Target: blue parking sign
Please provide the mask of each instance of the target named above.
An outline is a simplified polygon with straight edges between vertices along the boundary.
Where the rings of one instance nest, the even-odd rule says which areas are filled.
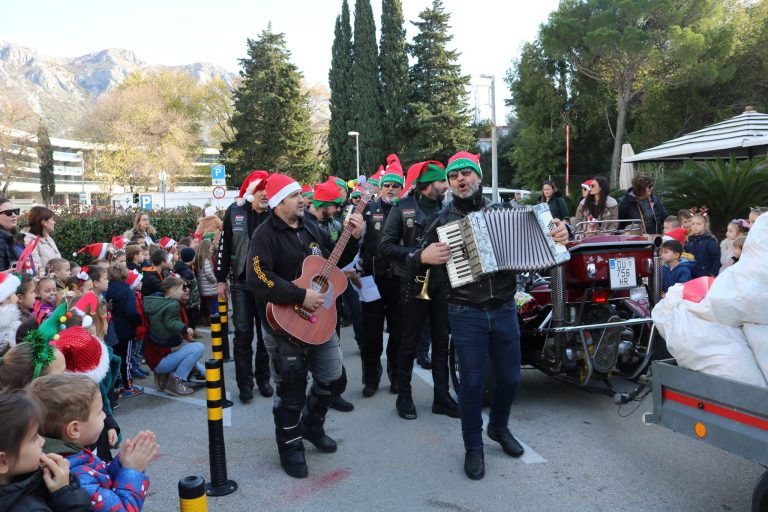
[[[142,210],[152,210],[152,194],[141,194],[139,197],[139,205]]]
[[[225,165],[221,164],[211,165],[212,184],[215,186],[221,186],[225,185],[226,181]]]

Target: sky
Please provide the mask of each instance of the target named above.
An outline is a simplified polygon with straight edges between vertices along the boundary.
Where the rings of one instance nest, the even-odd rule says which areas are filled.
[[[127,3],[98,0],[37,0],[0,3],[0,39],[18,43],[45,54],[63,57],[74,57],[108,48],[124,48],[133,51],[139,59],[151,64],[180,65],[196,62],[211,62],[234,72],[239,70],[238,59],[245,57],[246,38],[255,38],[271,21],[274,32],[283,32],[293,60],[310,84],[327,84],[335,20],[341,9],[341,0],[133,0]],[[497,124],[503,124],[508,111],[504,106],[504,99],[509,97],[508,88],[503,79],[524,43],[535,39],[539,26],[557,6],[558,0],[444,0],[445,10],[450,13],[453,39],[450,47],[459,51],[463,73],[471,75],[473,85],[469,106],[479,109],[479,118],[490,118],[490,80],[479,75],[495,75]],[[432,0],[402,0],[407,40],[411,40],[416,31],[410,23]],[[379,41],[381,20],[381,0],[371,0]],[[354,17],[354,0],[348,1]]]

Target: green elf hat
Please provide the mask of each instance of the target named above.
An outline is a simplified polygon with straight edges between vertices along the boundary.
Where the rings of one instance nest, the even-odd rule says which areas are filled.
[[[341,205],[343,201],[341,195],[338,185],[335,179],[331,178],[329,181],[319,184],[314,187],[312,199],[311,201],[315,208],[319,208],[334,205]]]
[[[412,190],[416,183],[426,183],[438,181],[444,181],[446,178],[446,172],[442,163],[437,161],[424,161],[412,165],[408,170],[404,188],[400,196],[401,199],[407,196]]]
[[[387,166],[385,171],[379,182],[382,187],[386,183],[393,182],[403,186],[405,182],[402,166],[396,154],[390,154],[387,158]]]
[[[360,185],[357,185],[353,190],[350,195],[350,198],[356,198],[361,197],[361,195],[362,189]]]
[[[450,158],[448,162],[448,166],[446,169],[446,173],[466,168],[471,168],[482,178],[482,172],[479,161],[480,155],[473,154],[465,151],[459,151]]]
[[[305,184],[306,185],[302,185],[301,194],[302,197],[311,199],[313,195],[313,191],[311,187],[310,186]]]
[[[37,330],[30,330],[22,340],[32,344],[33,362],[34,368],[33,379],[39,377],[42,371],[54,361],[55,355],[51,342],[57,340],[59,331],[66,328],[65,323],[71,314],[67,312],[67,304],[63,301],[51,314],[48,319],[42,322]]]
[[[373,174],[370,178],[368,178],[367,182],[375,186],[379,186],[381,177],[383,177],[384,171],[385,170],[383,165],[380,165],[380,166],[377,172]]]
[[[339,188],[344,190],[348,190],[348,187],[347,182],[340,178],[335,176],[330,176],[328,181],[333,181]]]

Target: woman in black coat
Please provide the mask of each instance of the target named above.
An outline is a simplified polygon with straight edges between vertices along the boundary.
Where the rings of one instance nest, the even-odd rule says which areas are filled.
[[[11,269],[13,264],[17,261],[19,255],[15,249],[14,235],[15,235],[20,212],[10,199],[0,197],[0,272]]]
[[[567,204],[561,193],[558,191],[554,182],[550,180],[544,180],[542,187],[542,192],[540,198],[539,203],[548,203],[552,217],[568,223],[570,222],[570,216]]]
[[[638,175],[632,179],[632,186],[625,194],[619,203],[618,210],[618,218],[622,220],[633,219],[639,221],[635,223],[623,222],[620,228],[631,226],[633,230],[648,234],[663,234],[664,220],[668,214],[660,198],[653,194],[654,181],[650,177]]]

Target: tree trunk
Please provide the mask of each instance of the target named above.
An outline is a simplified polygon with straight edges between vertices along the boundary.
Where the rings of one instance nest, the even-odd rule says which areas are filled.
[[[626,124],[627,110],[630,96],[621,89],[617,91],[617,115],[615,131],[614,146],[612,155],[610,179],[610,185],[613,190],[619,186],[619,168],[621,161],[621,151]]]

